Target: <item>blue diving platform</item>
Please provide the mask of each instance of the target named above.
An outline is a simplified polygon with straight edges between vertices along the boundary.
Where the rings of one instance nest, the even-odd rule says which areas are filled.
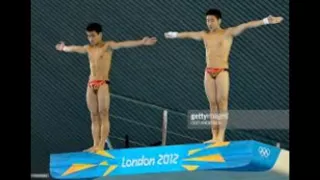
[[[234,141],[209,144],[194,144],[174,145],[151,147],[122,149],[106,150],[95,153],[83,152],[78,152],[54,154],[50,154],[50,176],[56,179],[70,179],[93,178],[112,176],[120,176],[144,174],[180,172],[201,171],[212,171],[216,170],[221,171],[246,172],[251,172],[276,171],[280,173],[288,175],[289,171],[289,155],[288,151],[283,150],[274,146],[251,140],[245,141]]]

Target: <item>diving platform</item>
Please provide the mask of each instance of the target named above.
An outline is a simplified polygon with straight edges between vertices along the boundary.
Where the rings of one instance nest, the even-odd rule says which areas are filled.
[[[106,150],[94,153],[86,152],[77,152],[54,154],[50,154],[50,176],[55,179],[80,179],[84,178],[113,179],[129,178],[140,177],[137,179],[155,179],[156,176],[161,176],[165,175],[168,180],[171,175],[174,179],[185,176],[184,180],[200,174],[210,173],[204,176],[212,179],[212,172],[219,176],[219,180],[223,178],[223,173],[227,176],[234,175],[237,177],[245,176],[244,179],[251,179],[247,174],[254,176],[258,174],[262,178],[268,179],[266,173],[272,174],[272,176],[289,179],[289,151],[281,149],[277,147],[251,140],[245,141],[235,141],[206,144],[191,144],[173,145],[150,147]],[[195,179],[206,179],[203,177],[199,178],[195,177]]]

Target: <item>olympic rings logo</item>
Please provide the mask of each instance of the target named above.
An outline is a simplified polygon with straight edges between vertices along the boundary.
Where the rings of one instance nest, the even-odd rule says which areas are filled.
[[[258,151],[261,157],[266,158],[268,158],[270,156],[271,152],[269,148],[264,147],[260,146],[258,149]]]

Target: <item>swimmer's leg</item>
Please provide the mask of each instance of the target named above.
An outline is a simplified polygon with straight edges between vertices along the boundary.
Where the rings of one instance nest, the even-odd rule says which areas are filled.
[[[110,131],[109,111],[110,101],[110,97],[109,86],[108,84],[104,84],[99,88],[98,93],[99,111],[99,116],[101,121],[100,132],[100,141],[98,146],[98,150],[104,150],[105,146],[105,142],[109,135]]]
[[[217,99],[219,111],[219,132],[217,138],[217,140],[221,142],[225,140],[225,132],[227,127],[228,121],[228,104],[230,83],[229,80],[229,72],[225,71],[223,71],[217,76],[216,80],[217,90]]]
[[[91,130],[93,141],[93,145],[91,148],[84,150],[87,151],[92,152],[96,151],[100,141],[100,123],[101,123],[99,115],[98,103],[98,99],[97,95],[94,91],[92,87],[91,89],[88,85],[86,96],[87,106],[90,112],[91,120]]]
[[[214,79],[207,73],[205,73],[204,83],[205,89],[206,94],[209,102],[210,108],[210,117],[211,123],[212,139],[208,141],[204,142],[207,143],[215,142],[218,135],[217,121],[216,116],[217,118],[218,111],[216,95],[217,91],[216,90],[216,83]]]

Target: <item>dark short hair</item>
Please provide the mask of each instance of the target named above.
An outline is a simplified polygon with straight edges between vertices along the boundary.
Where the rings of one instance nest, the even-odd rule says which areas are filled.
[[[86,28],[86,29],[88,32],[93,31],[97,32],[99,34],[101,31],[102,33],[102,26],[98,23],[90,23]]]
[[[206,12],[206,16],[211,15],[215,16],[217,19],[221,19],[222,17],[221,11],[217,9],[210,9]]]

